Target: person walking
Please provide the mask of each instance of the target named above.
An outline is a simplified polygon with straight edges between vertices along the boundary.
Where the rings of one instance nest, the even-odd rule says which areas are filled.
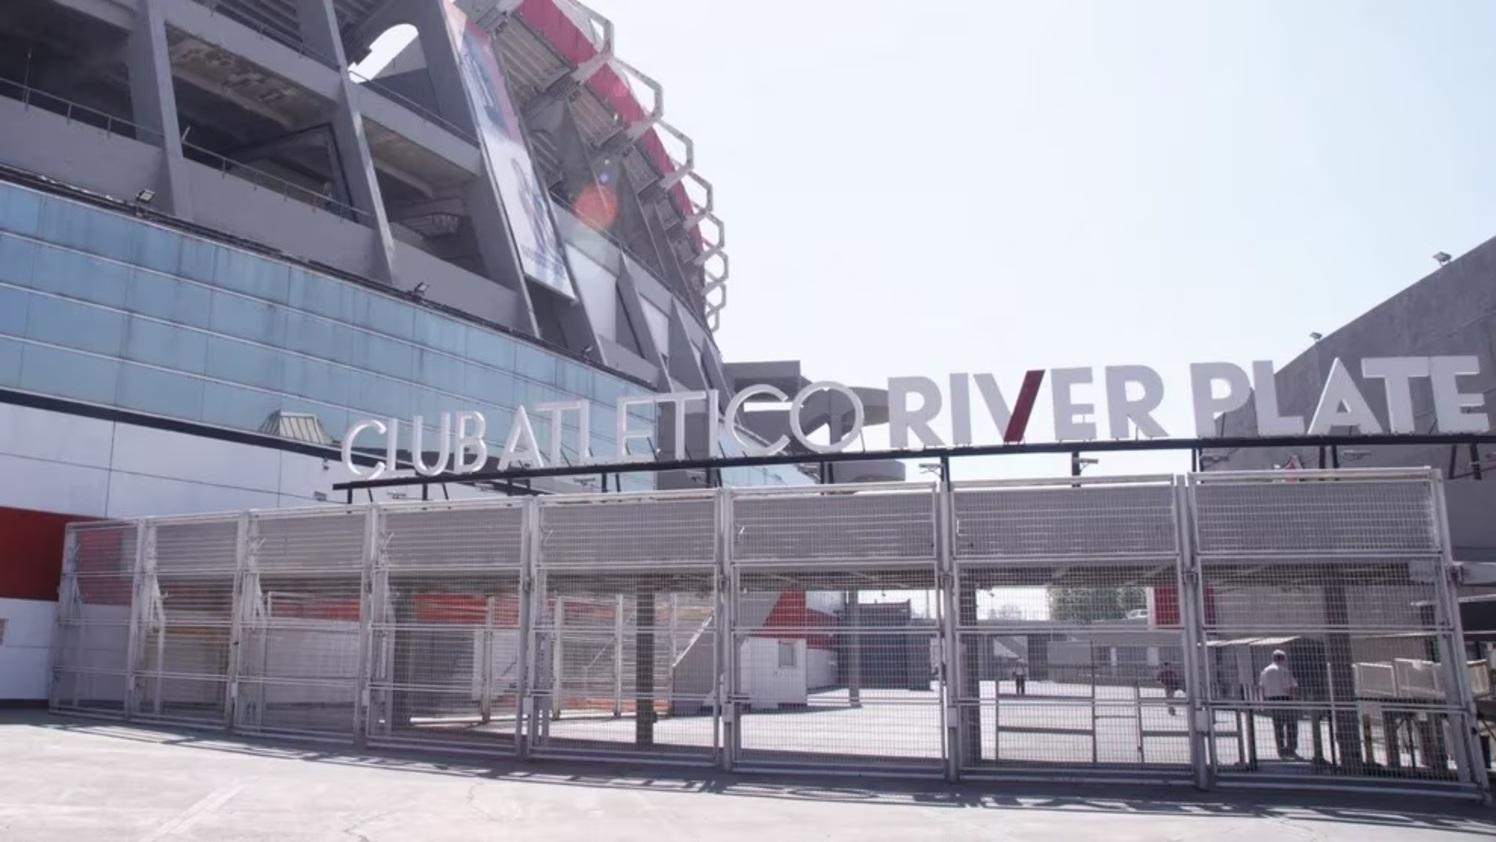
[[[1299,684],[1287,667],[1285,651],[1275,650],[1272,654],[1272,663],[1263,669],[1258,680],[1258,688],[1263,700],[1270,702],[1289,702],[1296,698]],[[1297,752],[1298,736],[1298,712],[1291,709],[1275,708],[1270,712],[1279,759],[1299,759]]]
[[[1026,670],[1023,664],[1020,662],[1013,668],[1012,675],[1015,685],[1015,690],[1016,694],[1021,696],[1026,694]]]
[[[1183,681],[1179,674],[1168,661],[1164,661],[1156,677],[1157,682],[1162,686],[1168,705],[1168,714],[1175,717],[1177,714],[1173,701],[1175,694],[1183,689]]]

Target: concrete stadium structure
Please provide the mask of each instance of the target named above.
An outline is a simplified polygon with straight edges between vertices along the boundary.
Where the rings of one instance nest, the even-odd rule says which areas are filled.
[[[0,699],[43,699],[64,525],[72,519],[318,504],[348,475],[338,459],[340,436],[357,417],[402,418],[399,464],[410,461],[409,419],[481,409],[497,447],[517,408],[562,400],[591,402],[589,442],[570,424],[560,435],[564,454],[612,450],[616,398],[692,389],[734,390],[765,366],[728,364],[712,337],[725,305],[728,262],[710,183],[699,172],[691,139],[664,119],[660,85],[616,56],[612,23],[571,0],[18,0],[0,5],[0,476]],[[727,484],[804,484],[815,478],[794,466],[724,470]],[[379,39],[414,37],[376,74],[354,68]],[[639,406],[635,425],[654,425],[653,448],[672,447],[671,410]],[[699,485],[700,476],[622,477],[629,489]],[[869,478],[902,479],[901,464],[861,467]],[[535,482],[538,492],[586,491],[582,482]],[[834,412],[806,407],[806,429],[832,423]],[[768,374],[802,382],[796,363],[780,363]],[[701,409],[687,409],[689,430],[705,425]],[[481,494],[482,488],[453,487],[448,494]]]

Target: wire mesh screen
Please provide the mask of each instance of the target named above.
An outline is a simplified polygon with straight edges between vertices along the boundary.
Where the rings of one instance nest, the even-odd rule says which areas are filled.
[[[522,567],[525,536],[523,506],[486,503],[480,506],[444,505],[386,511],[381,520],[382,551],[375,574],[370,676],[371,702],[368,723],[370,738],[380,742],[420,742],[478,751],[514,750],[519,727],[524,657],[522,631]]]
[[[1221,775],[1291,780],[1320,777],[1458,782],[1470,762],[1467,717],[1458,679],[1465,665],[1451,656],[1460,651],[1446,606],[1448,569],[1434,482],[1428,474],[1287,473],[1196,478],[1194,492],[1211,761]]]
[[[530,736],[535,754],[643,754],[709,762],[717,753],[718,610],[717,501],[713,494],[542,502],[536,506],[540,538],[535,567],[532,690],[536,714]]]
[[[761,494],[737,493],[733,503],[733,561],[739,565],[783,562],[802,565],[844,562],[852,564],[898,560],[933,560],[936,551],[935,510],[936,498],[930,489],[865,491],[854,493],[844,485],[829,491]]]
[[[953,538],[953,555],[958,559],[1036,557],[1151,555],[1172,556],[1178,552],[1172,483],[1168,480],[1132,484],[1093,484],[1089,481],[1065,484],[986,486],[959,486],[954,496],[955,534]]]
[[[152,522],[141,592],[141,648],[135,713],[151,717],[220,723],[224,720],[238,560],[239,522],[233,519]]]
[[[360,660],[367,522],[375,510],[332,510],[257,515],[251,520],[250,561],[245,577],[236,726],[249,731],[352,737],[354,727]]]
[[[52,706],[56,709],[123,714],[125,706],[134,582],[139,528],[132,523],[69,524],[69,540],[60,587],[53,664]]]

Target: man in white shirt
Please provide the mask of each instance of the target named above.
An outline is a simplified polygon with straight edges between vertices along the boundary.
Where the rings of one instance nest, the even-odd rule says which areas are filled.
[[[1275,650],[1272,655],[1272,663],[1262,670],[1258,680],[1258,686],[1262,699],[1269,702],[1288,702],[1297,697],[1298,683],[1286,666],[1286,654],[1281,650]],[[1276,745],[1280,759],[1299,759],[1296,751],[1298,740],[1298,717],[1296,711],[1278,708],[1271,711]]]

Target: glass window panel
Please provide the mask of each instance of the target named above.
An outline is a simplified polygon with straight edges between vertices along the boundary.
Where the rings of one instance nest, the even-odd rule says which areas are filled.
[[[470,364],[464,367],[464,380],[461,393],[488,405],[496,405],[513,408],[518,405],[515,380],[511,374]]]
[[[417,310],[414,323],[415,328],[414,341],[419,344],[439,349],[458,356],[465,354],[467,343],[467,332],[462,324],[451,319],[429,312]]]
[[[37,244],[9,235],[0,235],[0,282],[12,283],[30,287],[33,282],[33,271],[38,249]]]
[[[508,337],[485,328],[468,327],[466,357],[507,371],[514,369],[515,353],[515,341]]]
[[[395,378],[411,379],[414,371],[414,350],[410,345],[378,335],[354,331],[352,345],[348,350],[347,362],[353,366]]]
[[[29,294],[24,290],[10,287],[0,286],[0,334],[8,334],[14,336],[24,336],[27,320]]]
[[[103,404],[112,404],[115,398],[116,382],[119,364],[118,360],[101,358],[79,353],[31,344],[23,350],[20,388],[40,393]]]
[[[344,372],[348,385],[348,404],[363,417],[396,418],[409,418],[412,414],[412,387],[407,383],[362,372]]]
[[[43,247],[38,252],[33,272],[33,287],[72,297],[118,307],[124,307],[131,269],[124,265],[57,248]]]
[[[134,265],[174,274],[179,271],[183,237],[174,232],[151,225],[142,224],[137,226],[134,250],[131,256]]]
[[[415,380],[434,389],[456,393],[462,393],[464,389],[464,365],[457,359],[423,349],[415,348],[416,372]]]
[[[290,269],[288,265],[230,248],[221,248],[215,266],[214,279],[219,286],[271,301],[283,303],[288,299]]]
[[[120,367],[117,403],[121,406],[154,414],[195,421],[201,419],[204,399],[205,381],[198,378],[125,363]]]
[[[115,356],[119,353],[123,339],[125,315],[119,312],[65,299],[33,294],[29,305],[27,335],[34,340]]]
[[[438,423],[441,413],[446,412],[451,413],[465,408],[458,405],[458,401],[450,396],[428,389],[417,387],[412,390],[413,403],[412,412],[422,416],[426,424],[434,426]]]
[[[286,358],[276,351],[220,337],[209,337],[207,374],[214,378],[281,391],[284,385],[284,367]]]
[[[538,382],[553,384],[558,383],[558,360],[554,355],[525,344],[519,344],[516,348],[516,371],[522,375]]]
[[[154,272],[138,270],[133,273],[126,298],[125,309],[174,322],[206,328],[211,324],[212,292],[205,287],[173,279]]]
[[[563,360],[561,364],[562,381],[560,386],[571,396],[579,398],[590,398],[594,392],[594,370],[588,366]]]
[[[183,371],[201,374],[206,372],[208,338],[207,334],[141,318],[131,318],[126,322],[123,355],[128,359]]]
[[[274,412],[280,411],[282,399],[281,395],[207,381],[204,388],[204,398],[202,420],[206,423],[237,429],[259,431]]]
[[[286,316],[286,346],[290,349],[328,360],[347,362],[353,355],[353,348],[356,341],[355,332],[346,326],[295,311],[289,311]]]
[[[136,249],[135,241],[142,224],[133,219],[121,215],[115,212],[96,209],[89,209],[86,226],[86,242],[80,246],[88,252],[130,263]]]
[[[616,407],[617,399],[626,393],[624,382],[615,377],[599,373],[594,377],[592,395],[594,399],[611,407]]]
[[[0,385],[18,387],[21,382],[22,355],[25,346],[18,340],[0,338]]]
[[[352,292],[348,283],[292,267],[290,274],[289,302],[291,307],[348,322],[351,317],[349,302]]]
[[[0,187],[0,228],[24,234],[34,234],[37,229],[42,201],[42,196],[32,191],[12,186]]]
[[[252,340],[276,347],[285,345],[286,310],[265,302],[214,290],[212,297],[210,326],[215,331],[228,335]]]
[[[71,245],[83,245],[86,241],[88,213],[84,207],[73,202],[54,197],[46,197],[43,202],[38,221],[38,237],[49,242]]]
[[[370,292],[356,288],[351,290],[350,308],[354,323],[372,330],[406,339],[412,338],[414,327],[414,308],[407,304]]]
[[[196,238],[183,236],[181,241],[178,273],[184,277],[210,284],[214,282],[217,262],[221,248],[213,243]]]
[[[284,390],[288,393],[346,406],[348,394],[348,379],[342,376],[344,370],[322,361],[287,354],[284,363]]]

